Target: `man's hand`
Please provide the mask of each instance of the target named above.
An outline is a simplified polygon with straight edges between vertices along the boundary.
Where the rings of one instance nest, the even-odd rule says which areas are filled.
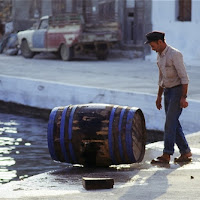
[[[156,102],[156,106],[158,110],[162,109],[162,107],[161,100],[162,102],[162,97],[158,96]]]
[[[162,109],[162,103],[161,105],[162,99],[162,95],[164,90],[163,87],[159,86],[157,97],[156,104],[156,106],[158,110]]]
[[[180,103],[180,107],[183,108],[184,108],[188,107],[188,103],[186,99],[187,98],[181,97]]]

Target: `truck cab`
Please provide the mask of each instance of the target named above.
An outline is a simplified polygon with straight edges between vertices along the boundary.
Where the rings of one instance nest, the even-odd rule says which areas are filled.
[[[72,59],[76,54],[89,53],[95,53],[98,59],[102,60],[107,58],[108,52],[109,47],[120,40],[120,31],[118,23],[114,22],[110,23],[94,24],[85,24],[82,16],[77,14],[64,14],[66,15],[50,16],[45,16],[41,18],[39,23],[34,29],[22,31],[18,33],[18,41],[21,49],[22,55],[26,58],[32,58],[36,53],[45,52],[51,52],[59,54],[62,59],[68,61]]]

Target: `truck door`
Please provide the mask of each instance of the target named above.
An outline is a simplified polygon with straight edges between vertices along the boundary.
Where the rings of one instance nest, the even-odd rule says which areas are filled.
[[[38,29],[34,32],[32,40],[33,44],[33,48],[45,49],[46,47],[46,37],[48,26],[48,19],[45,19],[41,21],[39,26]]]

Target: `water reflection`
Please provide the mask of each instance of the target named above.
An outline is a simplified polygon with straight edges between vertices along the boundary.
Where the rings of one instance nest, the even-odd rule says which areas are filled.
[[[0,113],[0,184],[8,182],[12,180],[16,180],[23,179],[29,176],[55,169],[58,169],[66,164],[61,163],[54,163],[51,159],[49,155],[47,144],[46,134],[47,130],[47,121],[40,119],[35,119],[30,117],[26,117],[8,114],[4,114]]]

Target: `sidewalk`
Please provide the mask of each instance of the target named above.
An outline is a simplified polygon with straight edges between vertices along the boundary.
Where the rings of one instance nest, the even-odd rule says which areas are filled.
[[[162,153],[163,142],[159,142],[147,145],[146,148],[146,153],[142,163],[137,164],[114,166],[110,168],[88,168],[90,169],[79,167],[67,167],[62,170],[53,172],[49,172],[31,177],[20,181],[14,181],[0,186],[1,193],[0,194],[0,199],[4,200],[9,198],[22,199],[60,199],[81,200],[85,199],[90,200],[94,199],[99,200],[109,200],[107,199],[118,200],[151,200],[155,199],[160,200],[181,200],[200,199],[200,192],[199,188],[200,176],[200,132],[186,136],[190,144],[193,154],[193,162],[184,165],[174,164],[173,157],[169,165],[159,166],[152,166],[150,163],[151,159],[158,156]],[[107,177],[114,178],[114,188],[105,190],[93,190],[88,191],[83,188],[82,183],[82,177]],[[177,149],[174,156],[178,156]]]

